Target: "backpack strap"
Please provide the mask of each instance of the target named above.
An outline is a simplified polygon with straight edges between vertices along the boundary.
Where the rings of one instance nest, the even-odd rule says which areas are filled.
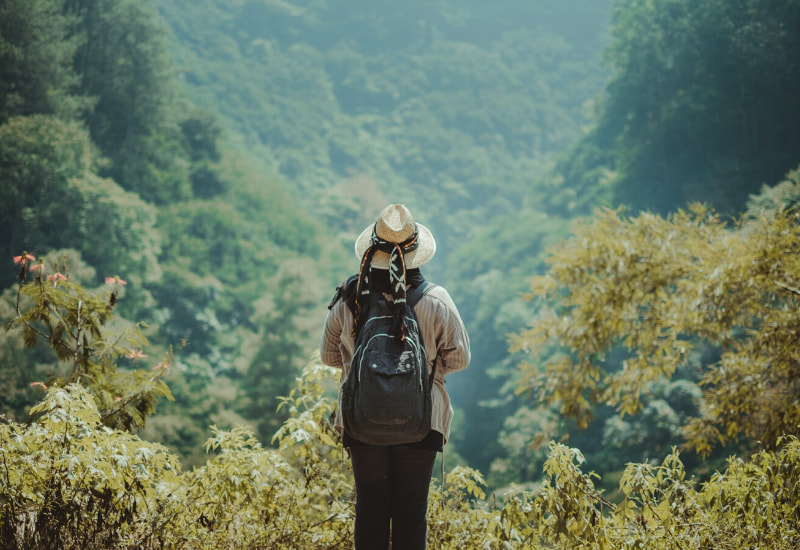
[[[336,287],[335,293],[328,306],[328,309],[331,309],[339,299],[344,299],[352,311],[353,307],[352,303],[354,298],[355,288],[356,282],[357,284],[358,275],[356,274],[351,276]]]
[[[423,296],[429,292],[434,285],[425,280],[422,284],[417,287],[407,290],[406,297],[406,302],[408,306],[413,308],[416,304]]]
[[[407,305],[412,308],[418,303],[421,298],[438,286],[425,280],[422,284],[407,291],[406,297]],[[430,377],[430,381],[433,382],[435,375],[437,363],[437,357],[434,357],[432,370]]]

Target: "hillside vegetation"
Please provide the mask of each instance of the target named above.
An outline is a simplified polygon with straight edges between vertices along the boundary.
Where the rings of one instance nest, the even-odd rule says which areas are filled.
[[[117,368],[116,361],[142,342],[136,331],[115,332],[109,325],[121,279],[111,278],[107,291],[89,292],[59,270],[44,276],[40,266],[31,282],[23,281],[36,258],[24,254],[20,259],[19,313],[13,320],[33,346],[38,338],[48,339],[55,350],[73,358],[69,380],[55,382],[38,405],[31,409],[30,423],[2,422],[0,431],[0,495],[0,529],[6,549],[188,548],[352,548],[352,479],[328,421],[335,400],[323,396],[335,370],[310,362],[282,404],[291,415],[274,437],[277,449],[265,448],[249,429],[226,430],[214,429],[204,448],[212,454],[202,467],[183,472],[179,460],[163,446],[143,440],[125,430],[129,418],[140,424],[153,409],[141,407],[165,388],[159,378],[173,366],[169,355],[152,368],[129,373]],[[688,478],[677,452],[673,450],[660,464],[629,464],[619,481],[623,497],[614,505],[593,486],[595,475],[582,472],[583,457],[580,450],[552,442],[544,468],[545,479],[535,493],[512,489],[501,500],[487,499],[482,474],[469,468],[455,467],[433,485],[428,511],[430,545],[435,548],[676,548],[794,548],[800,542],[797,489],[800,478],[800,446],[793,436],[777,442],[782,450],[760,453],[747,462],[731,458],[726,471],[700,486]],[[71,335],[90,331],[94,347]]]
[[[0,241],[10,269],[0,271],[0,314],[10,323],[0,337],[1,535],[21,548],[84,547],[348,547],[352,491],[339,444],[327,424],[335,380],[312,358],[333,286],[358,267],[351,242],[387,202],[404,202],[435,233],[439,249],[425,275],[449,288],[471,332],[473,363],[447,383],[457,410],[446,464],[456,465],[430,509],[431,537],[441,547],[759,547],[796,548],[797,404],[797,230],[800,70],[800,2],[681,0],[463,2],[219,0],[6,0],[0,3]],[[232,469],[255,463],[246,479]],[[279,511],[253,504],[274,498]]]

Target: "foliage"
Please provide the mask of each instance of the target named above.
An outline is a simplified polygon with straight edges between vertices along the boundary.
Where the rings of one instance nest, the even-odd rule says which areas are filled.
[[[189,344],[165,377],[176,396],[142,432],[180,451],[185,464],[201,465],[206,426],[250,424],[263,441],[286,420],[287,408],[276,413],[277,395],[287,392],[314,343],[328,290],[351,269],[353,236],[389,201],[405,201],[436,234],[440,250],[425,274],[450,288],[471,331],[475,367],[449,382],[458,411],[452,443],[474,468],[499,467],[488,476],[490,484],[536,478],[544,451],[519,450],[516,429],[534,436],[544,415],[528,414],[523,400],[510,394],[520,354],[507,355],[504,337],[535,314],[536,306],[518,299],[530,274],[543,272],[545,246],[564,235],[569,218],[587,212],[617,189],[617,199],[640,206],[660,196],[707,198],[726,210],[738,208],[749,190],[783,172],[796,147],[796,33],[788,32],[797,16],[796,2],[617,1],[611,65],[617,73],[604,98],[589,102],[605,75],[596,62],[606,37],[609,0],[568,3],[514,0],[496,6],[474,0],[423,2],[289,0],[152,0],[7,0],[0,9],[0,235],[8,257],[22,250],[67,249],[73,278],[80,258],[101,274],[124,273],[131,284],[114,317],[152,320],[142,333],[158,348]],[[689,413],[672,381],[641,397],[646,414],[595,425],[583,451],[593,468],[599,451],[610,468],[619,456],[662,453]],[[36,392],[28,383],[42,378],[55,364],[40,344],[33,355],[22,353],[21,330],[3,335],[1,399],[22,419]],[[718,355],[714,345],[696,342],[677,378],[699,379],[700,353]],[[587,123],[597,126],[570,148]],[[10,275],[0,278],[2,289],[14,283]]]
[[[3,422],[0,426],[1,492],[0,527],[5,549],[102,548],[120,547],[123,541],[135,542],[140,532],[157,532],[169,518],[157,514],[165,509],[161,501],[169,502],[173,498],[167,489],[180,472],[178,463],[163,446],[146,442],[128,433],[103,426],[97,404],[92,394],[81,385],[71,384],[62,388],[50,388],[45,399],[30,411],[35,421],[27,425]],[[146,518],[136,512],[148,510],[149,505],[156,505],[155,514]]]
[[[612,40],[605,57],[613,73],[604,93],[584,103],[589,124],[584,135],[556,155],[546,170],[530,170],[535,176],[521,207],[492,223],[510,230],[484,249],[481,238],[466,240],[450,264],[450,276],[458,283],[458,305],[465,304],[478,365],[493,365],[492,371],[507,373],[501,378],[481,377],[466,396],[471,403],[492,404],[494,408],[467,409],[471,434],[456,433],[454,439],[473,465],[489,468],[483,452],[504,462],[511,453],[486,442],[485,434],[501,433],[502,419],[526,404],[503,397],[504,388],[516,384],[516,356],[500,356],[500,345],[493,314],[507,308],[500,293],[523,289],[523,278],[546,272],[543,263],[532,263],[530,254],[544,259],[543,250],[531,246],[527,255],[509,260],[504,253],[523,243],[532,243],[539,235],[528,226],[529,208],[566,219],[590,214],[598,205],[614,203],[666,213],[695,200],[706,201],[722,212],[739,212],[749,196],[765,182],[773,182],[798,163],[798,62],[798,34],[788,31],[800,18],[797,1],[695,2],[680,0],[650,1],[616,1],[612,13]],[[559,425],[584,452],[593,467],[605,468],[622,456],[639,461],[674,444],[663,435],[685,425],[686,412],[660,402],[657,416],[647,396],[643,405],[649,412],[634,419],[608,419],[612,424],[607,431],[604,420],[613,414],[592,403],[595,422],[581,434],[568,422]],[[715,346],[698,342],[675,377],[694,381],[702,377],[701,368],[717,360]],[[475,272],[464,259],[484,254],[489,267]],[[770,201],[797,200],[776,189]],[[547,236],[556,239],[567,234],[547,226]],[[624,358],[608,357],[606,363],[612,371]],[[536,319],[536,303],[528,304],[527,320]],[[485,312],[473,308],[473,295],[486,304]],[[517,276],[516,267],[527,262],[525,275]],[[490,294],[489,279],[502,289]],[[463,292],[471,285],[484,291]],[[658,419],[659,426],[649,425],[649,418]],[[671,419],[678,421],[667,429],[664,424]],[[520,323],[512,332],[523,330]]]
[[[338,229],[344,224],[342,212],[326,201],[320,209],[317,199],[327,197],[331,186],[354,178],[372,179],[393,202],[405,202],[433,220],[443,255],[462,235],[456,233],[458,213],[492,204],[492,214],[513,212],[513,202],[527,191],[533,171],[543,168],[545,156],[567,145],[580,132],[581,105],[601,84],[602,70],[587,59],[597,59],[606,28],[603,17],[610,2],[581,1],[579,9],[563,10],[545,2],[506,2],[501,10],[487,9],[483,2],[416,2],[399,6],[390,2],[354,0],[335,6],[321,1],[283,2],[203,0],[200,4],[176,0],[155,2],[174,33],[172,52],[186,70],[187,93],[200,105],[215,109],[226,123],[265,159],[267,166],[289,178],[305,197],[308,209],[326,215],[326,223]],[[380,210],[365,212],[367,221]]]
[[[213,454],[203,466],[182,473],[179,460],[165,448],[127,432],[135,422],[108,421],[108,383],[123,378],[108,361],[126,343],[141,344],[143,339],[137,330],[110,341],[104,330],[123,280],[111,277],[112,293],[90,294],[58,270],[43,278],[44,265],[25,251],[16,259],[20,269],[19,300],[36,299],[9,324],[22,326],[29,344],[44,336],[59,356],[74,363],[69,380],[55,380],[25,425],[4,419],[0,424],[0,532],[6,548],[15,550],[129,548],[146,549],[252,548],[273,549],[352,548],[353,496],[352,476],[331,421],[338,370],[321,365],[317,356],[310,361],[281,405],[290,416],[273,437],[278,448],[265,449],[249,429],[214,430],[205,451]],[[702,548],[794,548],[800,540],[800,510],[797,492],[800,485],[800,442],[791,436],[777,441],[775,452],[761,452],[748,462],[732,458],[725,473],[716,475],[698,491],[686,475],[676,450],[661,465],[629,464],[619,484],[624,497],[617,506],[606,500],[579,466],[584,461],[581,452],[553,442],[543,468],[547,478],[535,492],[509,491],[501,505],[487,502],[481,473],[459,466],[443,477],[441,486],[432,481],[428,512],[430,545],[445,550],[464,548]],[[140,396],[156,391],[141,378],[131,385]],[[114,414],[121,418],[130,398],[123,398]],[[24,284],[29,269],[37,273],[34,282]]]
[[[116,335],[106,330],[123,281],[119,277],[109,278],[110,292],[89,292],[70,280],[62,264],[44,277],[45,264],[26,252],[16,259],[21,268],[18,301],[23,308],[7,327],[21,326],[29,347],[44,337],[62,361],[71,362],[71,374],[36,384],[49,391],[43,402],[32,409],[29,424],[3,423],[0,440],[4,471],[0,532],[6,541],[13,541],[13,548],[39,548],[176,547],[238,547],[242,539],[253,548],[310,548],[320,544],[346,548],[349,530],[339,524],[350,519],[345,510],[331,514],[330,506],[347,488],[335,460],[320,460],[336,444],[329,434],[319,433],[328,450],[314,448],[311,435],[330,413],[330,402],[311,403],[308,393],[320,392],[323,374],[311,367],[300,385],[286,400],[299,426],[287,425],[287,431],[276,436],[282,452],[302,467],[294,468],[274,450],[264,450],[251,433],[243,429],[216,432],[205,448],[220,453],[203,467],[179,477],[180,463],[164,448],[121,431],[140,427],[158,396],[171,396],[161,377],[170,367],[171,357],[160,363],[151,371],[119,372],[112,361],[123,354],[136,360],[146,357],[139,348],[146,343],[138,327],[132,327]],[[174,535],[168,542],[162,537],[165,528]],[[24,282],[30,270],[36,274],[33,282]],[[298,415],[298,407],[305,405],[306,411]]]
[[[80,91],[95,100],[93,107],[84,118],[93,140],[110,162],[104,169],[102,174],[115,180],[126,190],[135,192],[148,202],[162,204],[191,197],[190,164],[179,124],[180,112],[172,62],[168,54],[166,30],[156,11],[146,3],[129,0],[64,0],[65,10],[74,20],[72,35],[83,38],[73,58],[75,70],[81,76]]]
[[[222,136],[222,129],[215,114],[208,111],[197,109],[186,116],[180,123],[180,127],[183,139],[183,149],[188,152],[190,160],[192,164],[190,178],[192,186],[192,192],[194,196],[203,199],[213,198],[229,189],[231,182],[221,176],[218,164],[222,156],[219,143]]]
[[[146,442],[131,434],[101,426],[93,396],[81,387],[51,388],[34,411],[37,420],[28,425],[0,422],[0,531],[8,549],[15,549],[239,548],[303,549],[352,547],[352,477],[326,422],[332,403],[321,396],[335,372],[312,361],[286,403],[292,409],[291,418],[277,435],[281,449],[264,449],[247,429],[215,430],[205,447],[215,453],[203,467],[182,473],[177,458],[160,445]],[[581,452],[553,442],[544,467],[546,481],[535,491],[510,490],[500,503],[487,500],[481,473],[460,466],[447,473],[443,487],[433,480],[428,512],[430,546],[444,550],[463,548],[509,549],[568,548],[770,548],[778,550],[795,548],[800,540],[800,514],[797,491],[800,481],[800,441],[786,437],[775,452],[761,452],[749,461],[732,458],[725,472],[716,474],[700,487],[687,476],[675,450],[660,464],[629,464],[619,484],[625,497],[617,506],[605,500],[593,486],[594,475],[581,472]]]
[[[0,52],[6,62],[0,70],[0,103],[10,109],[0,128],[0,233],[8,258],[22,250],[62,250],[69,255],[72,274],[80,263],[102,274],[125,273],[130,286],[124,289],[129,299],[118,305],[116,324],[125,323],[122,317],[150,319],[141,329],[159,350],[189,345],[167,376],[175,388],[181,409],[165,408],[168,414],[147,429],[148,434],[195,458],[211,421],[225,427],[249,422],[230,408],[230,401],[276,430],[276,395],[255,407],[241,396],[243,375],[252,368],[248,390],[259,396],[258,385],[267,379],[257,371],[272,371],[269,381],[286,392],[312,344],[308,325],[323,314],[322,289],[332,288],[342,273],[339,246],[324,242],[322,227],[297,205],[282,183],[265,175],[253,157],[233,149],[213,111],[199,109],[180,97],[166,39],[166,27],[152,6],[133,1],[37,1],[4,3]],[[39,347],[34,354],[22,354],[21,334],[5,333],[0,358],[4,406],[11,417],[24,418],[37,393],[28,385],[56,371],[52,355]],[[306,256],[329,260],[302,268],[303,283],[314,290],[306,294],[320,301],[313,307],[288,303],[281,315],[291,323],[263,321],[270,298],[282,295],[285,276],[275,276],[280,263]],[[273,370],[270,344],[257,341],[261,338],[296,351]],[[15,284],[13,273],[0,274],[0,288]]]
[[[46,341],[55,353],[55,359],[70,371],[65,375],[53,374],[45,383],[35,382],[42,387],[63,387],[78,384],[91,390],[99,418],[107,426],[129,430],[142,427],[146,417],[155,411],[155,404],[159,397],[172,397],[161,378],[172,362],[171,355],[167,356],[150,371],[139,369],[127,371],[118,370],[116,362],[121,356],[137,361],[145,356],[141,350],[147,342],[138,325],[127,327],[117,332],[108,329],[120,290],[127,282],[116,276],[105,279],[110,290],[98,292],[87,291],[83,286],[71,280],[65,260],[48,267],[42,258],[37,262],[33,255],[23,252],[16,260],[20,267],[15,316],[6,325],[6,331],[16,328],[22,330],[24,343],[29,348],[35,347],[40,339]],[[29,272],[35,273],[33,282],[25,282]]]
[[[507,354],[507,335],[523,326],[534,313],[534,308],[520,299],[527,286],[526,281],[530,274],[544,271],[547,245],[556,243],[560,237],[568,234],[569,221],[559,216],[546,214],[534,208],[524,208],[515,216],[500,215],[473,231],[471,238],[451,251],[448,278],[455,282],[449,287],[454,296],[459,296],[458,308],[469,322],[472,364],[479,367],[465,380],[460,375],[448,381],[448,387],[458,398],[456,404],[464,403],[469,430],[456,430],[452,439],[463,454],[468,457],[472,466],[488,472],[496,460],[498,468],[519,473],[539,470],[537,465],[509,458],[521,457],[517,442],[507,441],[504,425],[512,417],[531,418],[520,408],[526,406],[515,398],[513,374],[521,357]],[[539,429],[538,423],[515,426],[521,431],[532,433]],[[514,479],[518,483],[532,478],[523,477]],[[491,474],[488,478],[493,484],[498,478]],[[471,277],[463,277],[468,273],[476,274]]]
[[[800,108],[796,99],[800,93],[800,66],[796,53],[800,47],[800,38],[794,30],[800,20],[800,4],[795,0],[702,1],[682,0],[617,0],[612,11],[612,38],[605,55],[614,72],[597,110],[597,124],[579,143],[560,171],[578,193],[589,192],[606,177],[603,172],[612,174],[616,202],[666,213],[689,202],[711,202],[722,212],[739,212],[749,196],[764,182],[774,182],[798,163]]]
[[[506,487],[512,484],[520,485],[540,477],[542,466],[546,457],[546,451],[541,445],[543,437],[548,433],[548,429],[553,422],[552,415],[539,409],[532,409],[526,406],[522,406],[504,419],[502,431],[496,437],[504,452],[495,454],[490,467],[488,481],[491,487]]]
[[[438,510],[431,525],[431,540],[437,548],[503,548],[536,549],[540,548],[587,549],[636,548],[660,549],[683,548],[793,548],[800,540],[800,513],[796,499],[800,446],[796,439],[783,440],[779,452],[761,452],[748,462],[732,457],[725,472],[716,474],[699,489],[694,481],[687,479],[683,464],[675,450],[659,465],[629,463],[620,481],[623,500],[616,505],[609,502],[596,490],[593,481],[596,475],[583,473],[580,468],[583,458],[579,450],[551,442],[544,468],[546,479],[539,489],[529,492],[511,490],[498,509],[484,501],[480,474],[459,469],[447,475],[448,483],[455,483],[442,498],[445,503],[432,499],[430,514],[439,505],[448,516],[447,522],[458,524],[460,529],[453,531],[437,531]],[[471,495],[475,500],[470,505],[465,495]]]
[[[232,185],[212,200],[185,201],[160,209],[159,226],[163,234],[163,279],[150,287],[158,306],[158,332],[152,337],[166,346],[184,340],[186,347],[176,366],[180,373],[169,380],[177,401],[164,407],[171,419],[155,420],[148,435],[169,444],[185,457],[192,453],[192,464],[204,458],[196,452],[204,438],[205,426],[211,422],[227,428],[243,422],[255,428],[260,439],[267,440],[287,417],[276,411],[279,395],[286,395],[316,342],[319,328],[324,316],[324,307],[348,256],[337,242],[326,242],[324,228],[307,213],[300,210],[278,180],[266,178],[253,163],[230,151],[222,150],[219,175]]]
[[[75,93],[80,77],[72,69],[72,57],[81,42],[74,36],[70,36],[69,28],[73,20],[62,12],[65,0],[5,0],[0,6],[0,125],[15,116],[25,116],[38,113],[53,114],[69,119],[76,117],[80,111],[88,107],[87,98]]]
[[[582,101],[599,87],[602,72],[596,65],[608,3],[582,0],[580,10],[565,10],[543,2],[513,2],[501,10],[488,9],[480,2],[397,5],[350,0],[344,8],[323,2],[220,1],[34,0],[4,3],[1,34],[0,104],[17,105],[3,121],[0,215],[8,256],[24,250],[74,249],[99,273],[123,272],[132,284],[118,314],[152,321],[144,331],[156,346],[189,344],[168,376],[178,402],[164,404],[164,416],[148,426],[148,434],[195,458],[207,424],[255,423],[264,438],[286,418],[275,413],[276,395],[285,392],[314,343],[328,291],[350,270],[352,238],[388,201],[408,201],[436,233],[441,252],[433,270],[444,272],[449,249],[471,236],[455,230],[462,216],[505,217],[528,187],[531,172],[545,166],[545,156],[567,144],[579,131]],[[15,362],[14,342],[1,356],[4,386],[28,388],[28,379],[47,369],[47,360]],[[503,336],[494,330],[483,347],[502,351]],[[23,417],[30,402],[15,398],[13,416]],[[67,154],[74,151],[86,167],[74,168]],[[511,304],[503,322],[520,317]],[[14,283],[10,275],[0,281],[3,289]]]
[[[521,391],[533,391],[545,406],[557,403],[561,412],[585,428],[591,417],[594,402],[616,406],[623,416],[641,409],[641,398],[657,381],[669,379],[703,341],[723,348],[718,362],[702,374],[704,400],[698,416],[684,424],[688,446],[707,454],[716,443],[725,444],[740,438],[772,448],[783,434],[796,434],[800,413],[796,403],[798,364],[795,344],[798,325],[797,247],[800,240],[800,219],[795,209],[754,210],[731,227],[703,206],[693,205],[688,212],[681,210],[665,218],[647,212],[629,219],[612,209],[599,210],[593,219],[576,225],[572,238],[553,249],[547,276],[533,278],[531,295],[545,298],[545,305],[531,328],[515,335],[513,349],[531,353],[531,360],[524,365]]]
[[[281,411],[279,396],[286,394],[294,384],[294,380],[307,356],[304,350],[318,343],[318,329],[322,314],[320,306],[328,297],[328,293],[315,286],[315,276],[311,262],[285,260],[274,276],[277,282],[269,285],[280,290],[276,292],[264,293],[253,318],[259,327],[257,348],[243,376],[245,399],[240,402],[238,409],[244,416],[254,419],[260,437],[265,439],[275,432],[286,419],[285,412]]]
[[[68,122],[46,115],[13,118],[0,127],[0,179],[9,183],[0,187],[0,236],[7,245],[7,257],[17,254],[20,249],[37,250],[64,248],[77,248],[85,259],[98,269],[108,274],[113,268],[134,274],[133,281],[157,280],[161,273],[156,257],[160,250],[160,238],[155,229],[155,209],[134,194],[124,191],[114,181],[97,176],[98,155],[86,132],[75,122]],[[13,277],[5,273],[0,278],[6,287],[13,282]]]
[[[32,410],[35,420],[27,426],[13,423],[0,424],[1,493],[0,530],[9,548],[259,548],[346,548],[352,546],[351,488],[343,461],[337,460],[330,428],[324,428],[331,401],[311,402],[319,398],[320,382],[331,374],[317,364],[310,366],[301,384],[286,400],[292,410],[292,420],[277,437],[281,450],[264,449],[248,430],[215,431],[205,450],[217,453],[202,467],[182,474],[177,458],[160,445],[149,443],[123,431],[103,427],[94,397],[80,385],[49,389],[44,401]]]

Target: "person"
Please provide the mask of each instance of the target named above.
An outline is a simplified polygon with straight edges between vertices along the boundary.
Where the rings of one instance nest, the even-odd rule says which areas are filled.
[[[417,550],[426,548],[427,528],[426,512],[429,486],[437,451],[442,451],[449,436],[453,411],[445,385],[445,375],[467,368],[470,360],[469,338],[456,306],[445,288],[433,284],[414,307],[425,348],[428,373],[434,372],[433,388],[431,392],[432,414],[430,431],[420,442],[383,446],[369,445],[355,439],[344,430],[341,415],[337,412],[335,424],[350,455],[356,491],[355,514],[355,549],[360,550],[386,550],[391,539],[393,550]],[[404,289],[420,286],[425,280],[419,268],[434,256],[437,246],[429,229],[415,222],[407,206],[392,203],[383,210],[375,223],[368,226],[355,241],[356,256],[361,259],[360,279],[369,276],[371,289],[382,291],[387,300],[397,302],[405,297]],[[342,283],[330,305],[321,340],[320,349],[322,363],[343,369],[342,380],[346,379],[354,349],[354,313],[357,309],[355,284]],[[404,282],[404,288],[392,283]]]

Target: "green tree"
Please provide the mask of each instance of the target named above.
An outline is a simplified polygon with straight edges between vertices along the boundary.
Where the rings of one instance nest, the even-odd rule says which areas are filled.
[[[54,353],[55,370],[45,382],[36,381],[45,390],[48,386],[61,388],[76,384],[92,392],[100,419],[108,427],[130,430],[144,426],[145,418],[153,413],[159,397],[172,398],[169,389],[161,379],[173,360],[169,354],[150,371],[141,369],[124,370],[116,368],[119,358],[127,357],[138,363],[139,359],[147,356],[141,351],[147,342],[138,325],[124,326],[118,330],[112,330],[110,325],[120,292],[127,282],[117,276],[106,279],[107,290],[99,292],[88,290],[71,279],[66,261],[47,266],[43,257],[37,261],[34,255],[23,252],[13,260],[19,267],[16,315],[6,323],[6,331],[13,329],[21,330],[26,348],[36,347],[40,340],[47,342]],[[30,274],[33,281],[26,282]]]
[[[506,417],[497,439],[503,450],[491,463],[488,482],[491,487],[505,487],[511,484],[519,486],[532,481],[540,479],[542,467],[548,454],[539,441],[539,445],[533,444],[547,432],[547,427],[552,421],[549,417],[542,418],[543,411],[531,409],[526,406],[521,406],[514,413]]]
[[[242,378],[244,394],[247,398],[238,408],[239,412],[256,423],[259,436],[265,440],[272,437],[286,419],[288,411],[278,412],[281,396],[288,394],[300,369],[307,360],[309,350],[318,346],[318,330],[324,319],[324,311],[321,306],[325,303],[329,289],[320,285],[312,263],[306,260],[285,260],[273,278],[268,281],[271,291],[263,294],[258,303],[254,318],[258,328],[258,346]]]
[[[639,412],[643,396],[656,382],[671,378],[679,366],[684,365],[692,349],[705,342],[721,347],[720,360],[702,373],[704,397],[698,416],[684,423],[687,445],[706,454],[714,445],[739,440],[746,445],[774,447],[783,434],[796,434],[800,416],[796,400],[798,378],[795,340],[800,327],[797,253],[800,234],[800,219],[795,209],[752,209],[732,227],[706,208],[694,204],[690,212],[679,211],[666,218],[647,213],[628,219],[613,210],[598,211],[594,218],[576,226],[573,237],[553,249],[547,276],[533,278],[532,295],[546,299],[531,328],[515,335],[513,349],[531,353],[531,360],[524,365],[520,391],[532,391],[543,406],[558,404],[562,414],[575,419],[580,427],[588,426],[596,402],[616,406],[622,415]],[[794,172],[788,177],[796,187],[800,174]],[[610,354],[619,348],[626,353],[621,359]]]
[[[136,195],[122,190],[114,181],[97,177],[97,153],[88,135],[77,122],[65,122],[52,116],[36,115],[29,117],[16,117],[0,127],[0,179],[4,182],[0,189],[0,240],[5,243],[5,257],[10,258],[23,249],[34,251],[76,247],[85,259],[107,277],[121,272],[137,282],[157,280],[161,275],[156,256],[160,251],[160,237],[155,230],[155,210]],[[0,276],[4,289],[14,280],[9,273]]]
[[[520,300],[520,295],[527,289],[526,281],[529,274],[544,271],[547,245],[558,243],[558,235],[568,235],[568,221],[557,216],[550,216],[532,208],[523,208],[517,216],[498,215],[484,226],[475,230],[470,239],[451,252],[450,265],[447,275],[454,282],[450,287],[453,294],[459,296],[458,308],[469,322],[472,363],[477,369],[468,377],[455,377],[448,381],[448,387],[459,398],[455,400],[470,429],[454,433],[453,441],[461,453],[469,457],[472,466],[487,472],[493,463],[505,471],[534,472],[533,466],[512,459],[528,452],[512,448],[509,423],[512,423],[523,432],[534,432],[541,418],[537,414],[535,424],[525,424],[532,415],[524,410],[525,405],[514,396],[514,374],[521,357],[507,354],[507,335],[523,326],[534,313],[534,308]],[[504,476],[489,476],[493,483]]]
[[[186,343],[168,379],[176,401],[165,405],[164,414],[149,425],[147,435],[169,445],[195,466],[205,460],[199,449],[210,422],[224,429],[243,424],[255,427],[262,441],[268,441],[286,417],[277,413],[278,396],[286,394],[314,347],[324,315],[324,305],[343,273],[342,269],[347,253],[336,238],[331,241],[319,223],[299,208],[280,182],[264,176],[244,155],[219,146],[218,176],[231,184],[211,199],[186,201],[160,208],[159,225],[163,235],[162,280],[147,285],[157,306],[151,340],[165,346]],[[197,138],[192,147],[201,158],[212,159],[216,154],[213,128],[202,114],[196,114],[198,130],[186,133]]]
[[[18,421],[27,420],[30,407],[41,397],[42,388],[39,384],[58,374],[64,373],[49,343],[40,338],[37,344],[32,347],[27,346],[21,330],[0,331],[0,411],[9,418]],[[96,271],[84,262],[77,251],[70,249],[52,250],[44,255],[35,255],[37,264],[41,261],[47,270],[56,265],[66,265],[73,281],[97,281]],[[19,288],[18,284],[6,289],[0,297],[0,311],[3,320],[11,320],[18,315],[18,298]],[[118,317],[116,323],[125,323]],[[122,289],[119,294],[125,294]],[[18,278],[19,271],[15,270]]]
[[[228,190],[231,182],[221,174],[221,168],[219,164],[222,158],[222,153],[220,143],[223,131],[216,115],[208,111],[197,109],[188,114],[181,120],[180,125],[183,138],[183,147],[188,153],[191,164],[191,172],[190,177],[193,195],[201,199],[210,199]]]
[[[599,146],[602,162],[615,176],[615,200],[638,209],[652,209],[665,213],[690,201],[710,202],[722,211],[733,212],[743,209],[749,193],[754,193],[763,182],[776,182],[799,161],[800,82],[800,38],[795,30],[800,22],[800,5],[797,1],[749,0],[734,1],[714,0],[695,2],[688,0],[619,0],[614,5],[612,39],[606,54],[614,72],[598,109],[597,127],[580,143],[588,151],[574,156],[562,173],[579,192],[587,187],[580,182],[590,172]]]
[[[69,31],[73,19],[63,13],[64,0],[4,0],[0,5],[0,125],[12,117],[36,114],[52,114],[72,119],[88,106],[86,99],[76,93],[81,78],[72,68],[72,57],[81,42]]]
[[[166,29],[154,8],[147,4],[133,0],[65,0],[65,9],[75,22],[72,32],[83,39],[74,57],[74,68],[81,78],[80,92],[95,99],[94,106],[85,119],[93,140],[111,163],[101,172],[116,181],[127,190],[135,192],[147,201],[160,204],[190,197],[189,160],[181,142],[180,116],[174,67],[168,52]]]
[[[49,388],[43,400],[33,408],[29,424],[0,421],[0,533],[7,548],[15,550],[133,548],[148,550],[167,547],[190,550],[201,548],[352,548],[352,476],[328,420],[335,401],[325,397],[338,371],[311,361],[281,404],[289,416],[274,437],[278,449],[266,449],[248,429],[216,430],[204,446],[212,454],[205,464],[182,473],[178,459],[163,447],[124,431],[103,426],[96,392],[77,384]],[[790,550],[800,541],[796,487],[800,481],[800,442],[786,436],[775,451],[760,452],[747,461],[731,457],[725,470],[701,485],[687,477],[683,463],[674,449],[661,463],[628,464],[619,481],[621,500],[614,505],[594,485],[597,475],[584,473],[582,452],[553,442],[543,466],[545,478],[535,491],[509,490],[501,499],[488,501],[481,472],[457,466],[432,485],[427,515],[429,544],[443,550],[477,547],[539,549],[646,547],[661,550],[676,548],[763,548]],[[25,272],[35,260],[22,253],[19,262]],[[49,283],[70,285],[59,277]]]

